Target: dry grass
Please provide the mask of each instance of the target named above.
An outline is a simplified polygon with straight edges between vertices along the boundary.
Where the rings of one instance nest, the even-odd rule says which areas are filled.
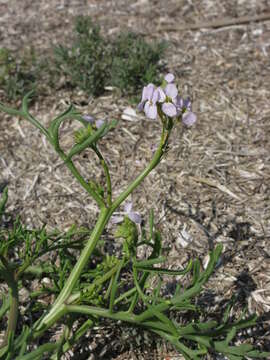
[[[171,150],[158,167],[132,195],[136,210],[146,216],[152,206],[156,212],[158,224],[171,251],[174,265],[182,264],[189,257],[198,256],[204,261],[208,249],[218,242],[223,242],[225,250],[222,265],[209,283],[209,287],[217,298],[229,298],[236,292],[248,306],[249,311],[265,317],[270,314],[270,189],[269,185],[270,175],[270,110],[269,106],[270,90],[270,21],[221,28],[217,30],[203,29],[196,31],[173,31],[174,26],[225,17],[259,14],[267,10],[268,1],[219,1],[208,0],[180,1],[140,0],[135,3],[127,1],[54,1],[2,1],[0,3],[0,44],[18,50],[32,43],[43,54],[52,44],[69,39],[74,16],[84,13],[98,19],[104,33],[110,34],[125,29],[142,32],[149,38],[167,39],[171,44],[167,54],[167,65],[169,70],[175,73],[183,91],[194,94],[194,110],[198,115],[198,124],[191,130],[176,129],[171,142]],[[9,184],[10,201],[8,211],[19,213],[28,226],[36,226],[46,223],[48,227],[66,229],[73,223],[90,225],[94,222],[97,210],[84,194],[38,131],[25,122],[0,114],[0,182],[6,180]],[[120,120],[117,129],[103,140],[102,150],[110,163],[115,194],[121,191],[149,160],[152,154],[151,146],[157,144],[160,128],[158,122],[150,122],[140,115],[131,122],[121,119],[124,109],[129,105],[126,100],[111,92],[99,99],[85,99],[82,93],[71,94],[62,90],[38,101],[32,110],[45,124],[70,102],[75,102],[81,111]],[[93,154],[87,152],[86,156],[76,159],[77,167],[87,176],[103,179]],[[74,124],[67,124],[62,128],[64,146],[70,146],[72,139],[71,134]],[[255,342],[270,348],[270,331],[266,328],[262,335],[253,337]],[[184,228],[193,241],[183,249],[179,236]],[[134,358],[155,359],[153,355],[134,354]],[[132,358],[131,353],[123,353],[117,359]],[[87,106],[81,106],[83,99],[87,101]],[[156,358],[163,358],[160,351]],[[171,31],[162,30],[169,26]]]

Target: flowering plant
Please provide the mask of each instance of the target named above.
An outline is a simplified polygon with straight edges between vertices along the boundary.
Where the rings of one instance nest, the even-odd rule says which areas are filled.
[[[177,122],[181,121],[187,126],[194,125],[197,116],[191,111],[191,103],[189,99],[182,99],[179,94],[172,74],[167,74],[161,87],[150,84],[144,87],[139,108],[151,119],[155,119],[159,116],[161,123],[161,136],[159,144],[150,162],[127,187],[121,194],[114,199],[109,167],[99,147],[99,140],[116,126],[116,122],[99,121],[90,116],[83,116],[72,106],[52,120],[47,129],[29,112],[28,105],[31,93],[24,97],[21,110],[15,110],[0,103],[0,109],[10,115],[24,118],[41,131],[87,194],[93,198],[100,210],[96,224],[85,243],[80,242],[78,248],[80,255],[71,263],[65,256],[67,250],[79,244],[71,240],[76,233],[73,228],[66,234],[47,234],[44,229],[39,233],[20,227],[21,237],[2,237],[0,249],[0,274],[10,288],[10,299],[3,304],[0,313],[1,318],[9,311],[8,323],[5,337],[0,350],[0,359],[14,359],[19,360],[42,359],[45,353],[47,359],[60,359],[62,355],[76,344],[85,333],[104,318],[123,322],[149,330],[169,342],[187,359],[200,359],[210,352],[222,353],[232,360],[256,357],[266,357],[270,354],[258,352],[251,344],[233,345],[233,341],[238,330],[257,324],[255,316],[234,320],[230,318],[230,303],[219,324],[216,320],[206,321],[200,315],[200,309],[195,300],[214,271],[223,248],[219,244],[210,254],[210,259],[206,268],[201,269],[199,260],[190,261],[184,269],[171,270],[166,268],[162,237],[155,224],[153,211],[150,211],[148,230],[142,222],[140,214],[132,210],[132,203],[126,203],[123,214],[115,213],[133,191],[159,163],[167,151],[170,135]],[[41,256],[56,249],[60,255],[60,267],[53,266],[55,288],[46,289],[55,292],[56,298],[50,307],[42,310],[42,315],[31,324],[18,328],[19,310],[19,289],[21,281],[28,272],[37,273],[37,260],[42,273],[45,271]],[[89,182],[83,177],[73,162],[73,157],[81,153],[89,147],[97,156],[104,173],[106,188],[93,181]],[[99,263],[94,263],[89,267],[100,238],[110,219],[116,224],[115,238],[122,238],[122,251],[117,257],[105,254]],[[82,126],[75,134],[75,143],[68,152],[61,148],[59,137],[59,129],[61,124],[68,119],[79,121]],[[168,296],[161,291],[165,280],[164,275],[173,277],[188,275],[189,283],[180,282],[175,291]],[[57,323],[61,323],[65,326],[60,340],[45,342],[38,346],[38,339],[42,338]],[[184,314],[188,312],[191,317],[189,323],[177,322],[175,313]],[[0,216],[2,216],[7,200],[7,190],[5,190],[0,205]],[[132,276],[128,288],[123,285],[123,279],[127,271]],[[148,248],[147,257],[142,259],[138,254],[141,247]],[[14,252],[18,252],[21,261],[11,260]],[[78,318],[80,326],[75,325]],[[42,292],[31,296],[39,296]]]

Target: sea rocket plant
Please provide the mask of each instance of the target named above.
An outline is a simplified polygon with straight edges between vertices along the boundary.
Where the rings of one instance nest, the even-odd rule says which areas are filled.
[[[144,111],[148,118],[155,119],[159,116],[161,121],[161,134],[159,143],[148,165],[118,195],[113,191],[109,166],[102,154],[99,141],[116,126],[116,121],[105,122],[88,115],[83,116],[72,106],[53,119],[47,128],[29,112],[30,93],[25,96],[20,111],[0,104],[0,109],[10,115],[22,117],[39,129],[81,186],[84,192],[96,202],[99,212],[95,226],[89,233],[86,241],[63,241],[62,236],[52,237],[46,235],[42,227],[42,236],[32,238],[28,236],[8,236],[12,241],[0,240],[0,275],[9,287],[9,298],[7,302],[3,296],[0,311],[0,322],[9,311],[5,337],[0,344],[0,360],[33,360],[45,358],[55,360],[74,346],[83,334],[105,318],[126,323],[149,330],[171,343],[188,360],[198,360],[209,352],[223,353],[231,360],[259,357],[269,358],[270,353],[262,353],[253,349],[253,345],[245,344],[237,346],[230,345],[237,330],[256,325],[256,319],[252,317],[236,321],[229,318],[230,307],[225,312],[224,318],[220,324],[216,321],[201,322],[200,317],[195,314],[200,310],[198,302],[193,299],[199,295],[210,275],[214,272],[223,247],[219,243],[210,254],[210,259],[205,270],[201,271],[200,260],[190,261],[184,269],[173,270],[166,268],[162,236],[155,225],[153,211],[150,212],[149,229],[146,229],[139,213],[133,211],[131,202],[125,203],[123,216],[112,217],[131,194],[160,162],[168,150],[169,138],[177,120],[181,120],[185,125],[190,126],[196,122],[196,115],[192,112],[190,99],[182,99],[174,82],[174,75],[170,73],[165,76],[161,88],[150,84],[144,87],[139,109]],[[20,317],[20,303],[19,292],[24,276],[39,274],[53,274],[53,283],[58,285],[50,289],[45,288],[34,292],[34,297],[55,293],[56,298],[35,323],[32,322],[44,308],[38,308],[33,317],[30,309],[31,323],[18,325]],[[115,223],[120,223],[113,237],[122,239],[122,252],[114,256],[97,251],[98,259],[93,259],[100,239],[110,219]],[[91,150],[96,155],[103,172],[103,182],[84,177],[73,158],[81,154],[86,149]],[[79,121],[81,127],[74,135],[74,143],[70,149],[62,148],[60,138],[60,125],[67,120]],[[191,282],[187,285],[178,278],[176,290],[169,297],[162,294],[165,280],[163,276],[180,276],[190,273]],[[59,250],[59,256],[63,256],[60,267],[53,267],[53,272],[47,272],[50,264],[44,263],[44,253]],[[48,337],[45,333],[59,322],[63,325],[63,333],[59,340],[47,342]],[[176,311],[190,314],[191,319],[189,324],[178,322],[173,317]],[[8,198],[6,187],[0,199],[0,221]],[[19,248],[19,243],[14,242],[23,240],[21,261],[12,261]],[[78,327],[75,322],[83,321],[88,319]],[[136,231],[139,224],[142,231]],[[142,248],[145,255],[142,259]],[[78,252],[73,252],[78,247]]]

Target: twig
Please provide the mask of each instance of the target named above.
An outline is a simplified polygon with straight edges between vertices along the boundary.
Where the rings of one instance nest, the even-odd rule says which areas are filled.
[[[262,14],[251,16],[244,16],[236,18],[224,19],[220,19],[215,21],[205,22],[200,22],[193,24],[181,25],[183,26],[175,27],[170,26],[168,27],[163,27],[159,30],[164,31],[169,31],[190,30],[197,30],[203,28],[218,28],[225,27],[233,25],[247,24],[251,22],[258,22],[263,21],[270,20],[270,12]]]
[[[199,182],[207,185],[211,187],[214,187],[225,193],[235,199],[239,201],[242,201],[242,199],[240,198],[235,194],[223,185],[220,184],[215,181],[204,178],[197,177],[191,176],[189,178],[197,182]]]

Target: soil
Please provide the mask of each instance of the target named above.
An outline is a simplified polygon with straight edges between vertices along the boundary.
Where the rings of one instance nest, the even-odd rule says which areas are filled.
[[[182,266],[190,258],[199,257],[203,263],[207,261],[207,253],[216,243],[223,243],[224,249],[221,264],[206,287],[215,298],[230,299],[234,293],[240,301],[239,309],[245,305],[250,313],[257,313],[261,321],[260,330],[251,335],[253,342],[266,350],[270,350],[270,147],[270,107],[270,21],[252,21],[253,16],[270,12],[270,1],[238,0],[140,0],[136,2],[124,0],[64,0],[60,1],[0,0],[0,46],[20,52],[32,45],[41,56],[50,52],[53,45],[70,43],[75,16],[88,15],[100,24],[102,33],[109,36],[126,30],[142,33],[146,40],[167,40],[169,45],[166,54],[166,71],[174,73],[181,91],[193,97],[193,111],[199,116],[196,125],[188,130],[178,125],[173,134],[168,155],[132,195],[133,207],[146,219],[151,208],[155,210],[157,223],[170,250],[171,265]],[[26,121],[10,117],[0,113],[0,183],[9,182],[9,212],[20,216],[30,228],[47,224],[48,229],[58,228],[66,231],[72,224],[92,226],[96,218],[97,209],[74,180],[42,135]],[[123,119],[123,113],[131,102],[116,91],[108,90],[104,96],[95,99],[87,97],[81,92],[59,87],[37,100],[31,111],[44,125],[73,102],[81,112],[119,121],[117,129],[102,141],[102,150],[111,167],[113,188],[117,195],[152,157],[152,147],[158,142],[161,124],[146,119],[141,113],[130,121]],[[102,337],[104,354],[99,347],[88,351],[87,359],[180,359],[176,352],[163,343],[150,344],[143,340],[136,346],[136,335],[129,329],[109,322],[96,331],[96,341]],[[103,176],[95,160],[87,151],[87,156],[76,159],[76,164],[82,173],[100,180]],[[237,18],[249,15],[250,21],[235,25],[211,27],[211,21]],[[63,127],[61,144],[65,147],[71,146],[74,125],[70,123]],[[115,349],[113,340],[125,333],[131,336]],[[192,30],[188,26],[197,23],[203,23],[204,27]],[[65,359],[79,357],[70,353]],[[0,88],[0,100],[4,96]],[[187,241],[183,243],[183,233]]]

